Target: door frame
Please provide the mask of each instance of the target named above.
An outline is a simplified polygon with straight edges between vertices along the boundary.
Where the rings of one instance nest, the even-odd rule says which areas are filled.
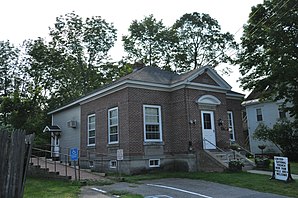
[[[201,120],[202,126],[201,124],[202,134],[202,138],[203,148],[204,150],[211,149],[216,149],[216,133],[215,126],[214,111],[202,110],[201,113]],[[208,142],[207,142],[204,140],[205,138],[206,132],[203,131],[205,131],[204,126],[204,119],[203,114],[206,113],[210,114],[211,128],[211,129],[214,134],[214,140],[212,137],[212,140],[206,138],[208,140],[212,143],[214,143],[214,145],[213,145]]]

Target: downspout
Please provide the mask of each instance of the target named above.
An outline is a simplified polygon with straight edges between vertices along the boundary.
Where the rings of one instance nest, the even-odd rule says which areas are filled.
[[[190,119],[189,110],[189,103],[188,105],[189,97],[189,92],[190,91],[186,90],[187,86],[187,83],[184,87],[184,94],[185,102],[185,106],[187,117],[188,133],[189,131],[188,135],[188,139],[190,143],[192,140],[192,136],[191,131],[192,133],[191,127],[192,127],[189,123]]]

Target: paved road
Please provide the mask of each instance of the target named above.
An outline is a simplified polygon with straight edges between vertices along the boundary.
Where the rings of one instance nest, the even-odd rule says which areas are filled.
[[[85,187],[82,191],[81,198],[101,197],[98,195],[103,194],[99,191],[102,190],[107,192],[114,191],[127,191],[129,192],[143,195],[146,198],[281,198],[286,196],[282,196],[268,193],[262,193],[255,191],[216,183],[198,180],[184,179],[180,179],[172,178],[170,179],[163,179],[143,181],[143,184],[135,184],[127,183],[123,182],[105,186],[101,186]]]

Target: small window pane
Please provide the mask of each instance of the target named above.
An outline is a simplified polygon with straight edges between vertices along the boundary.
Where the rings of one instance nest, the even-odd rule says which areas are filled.
[[[203,113],[204,127],[204,129],[212,129],[211,124],[211,115],[208,113]]]
[[[158,108],[150,107],[146,107],[145,111],[146,115],[158,115]]]
[[[113,136],[111,133],[110,138],[110,142],[117,142],[118,140],[118,135],[117,134],[113,134]]]
[[[114,125],[118,124],[118,119],[116,118],[111,118],[110,121],[110,125]]]
[[[110,128],[110,133],[113,134],[118,132],[118,127],[117,126],[113,126],[111,127]]]
[[[95,144],[95,138],[93,137],[94,138],[89,138],[89,144]]]

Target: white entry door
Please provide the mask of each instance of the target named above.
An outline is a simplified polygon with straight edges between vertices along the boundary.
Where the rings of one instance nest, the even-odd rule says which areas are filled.
[[[52,133],[52,143],[51,148],[52,146],[51,150],[52,150],[51,156],[54,157],[59,157],[60,149],[60,142],[59,137],[55,135]]]
[[[216,138],[215,134],[214,117],[214,113],[211,111],[201,111],[202,124],[203,142],[203,148],[206,149],[216,149]]]

